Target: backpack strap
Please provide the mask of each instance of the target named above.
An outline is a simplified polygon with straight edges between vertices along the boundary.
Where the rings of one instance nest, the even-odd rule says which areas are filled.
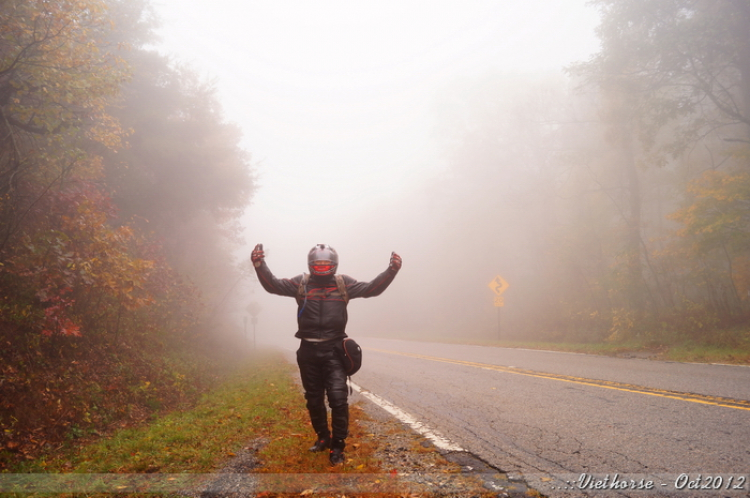
[[[302,278],[299,285],[298,292],[299,299],[303,301],[303,303],[298,313],[298,319],[301,315],[305,308],[308,294],[307,289],[307,285],[311,276],[307,273],[303,273]],[[336,274],[335,279],[338,290],[344,302],[348,304],[349,299],[346,285],[344,281],[343,276]]]
[[[299,298],[303,300],[303,303],[301,307],[298,312],[298,318],[300,318],[306,306],[307,300],[307,286],[309,279],[310,275],[304,272],[299,286],[298,291]]]
[[[347,289],[342,275],[336,274],[335,278],[339,293],[340,293],[344,302],[348,303],[349,299]]]
[[[298,290],[298,294],[300,299],[305,299],[307,294],[307,292],[306,287],[309,281],[310,275],[306,273],[303,273],[302,278],[300,282]]]

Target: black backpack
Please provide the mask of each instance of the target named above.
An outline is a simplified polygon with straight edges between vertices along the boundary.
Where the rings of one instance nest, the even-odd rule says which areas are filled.
[[[345,303],[348,303],[349,299],[344,280],[341,275],[337,274],[334,276],[338,291],[342,298]],[[306,287],[310,279],[310,274],[304,273],[300,282],[298,290],[298,294],[301,300],[305,300],[307,296],[307,291]]]
[[[298,312],[298,318],[301,316],[306,306],[308,294],[307,291],[307,285],[311,276],[304,272],[298,288],[298,298],[303,301],[303,303]],[[342,276],[338,274],[334,276],[338,291],[345,303],[348,304],[349,299],[344,280]]]

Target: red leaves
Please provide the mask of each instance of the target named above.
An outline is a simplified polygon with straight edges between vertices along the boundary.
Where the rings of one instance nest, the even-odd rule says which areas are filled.
[[[45,335],[81,336],[83,320],[87,319],[88,328],[99,328],[121,316],[122,310],[133,311],[153,303],[154,299],[148,289],[149,279],[156,263],[136,256],[139,241],[134,231],[128,226],[109,226],[114,210],[111,200],[92,184],[80,181],[71,187],[52,192],[42,198],[31,212],[24,244],[18,245],[4,270],[15,277],[16,296],[35,296],[28,304],[37,309],[35,328]]]
[[[59,301],[58,303],[48,307],[44,310],[45,316],[45,323],[41,333],[48,336],[55,334],[66,336],[81,336],[80,327],[73,322],[66,314],[66,309],[74,303],[72,300],[67,302],[55,295],[55,300]]]

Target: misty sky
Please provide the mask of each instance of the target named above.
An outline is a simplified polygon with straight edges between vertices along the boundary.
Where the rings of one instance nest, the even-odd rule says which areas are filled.
[[[154,6],[162,21],[160,50],[191,66],[216,83],[227,120],[241,125],[245,136],[243,146],[252,154],[261,185],[243,221],[249,244],[264,242],[272,270],[279,276],[292,276],[305,271],[305,254],[314,243],[331,243],[342,256],[341,271],[366,280],[385,269],[391,249],[400,251],[398,234],[416,234],[419,226],[399,227],[402,202],[422,179],[445,167],[434,135],[439,97],[466,82],[490,73],[521,73],[556,69],[575,61],[585,60],[599,47],[594,33],[597,12],[583,0],[416,1],[412,0],[368,2],[338,1],[154,0]],[[378,238],[362,237],[358,220],[362,214],[384,228]],[[402,254],[407,265],[414,254]]]

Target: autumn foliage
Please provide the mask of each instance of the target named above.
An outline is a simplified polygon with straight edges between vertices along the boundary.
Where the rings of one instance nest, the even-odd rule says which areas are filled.
[[[449,167],[441,179],[425,188],[425,211],[440,221],[430,234],[429,223],[421,236],[432,260],[458,263],[440,265],[439,277],[469,296],[462,300],[436,286],[425,285],[409,306],[420,307],[420,299],[428,300],[423,316],[435,320],[425,327],[425,337],[442,328],[450,336],[518,340],[627,343],[656,349],[676,343],[750,349],[750,45],[750,4],[747,0],[718,2],[707,1],[595,0],[590,3],[601,15],[597,32],[602,48],[588,60],[571,65],[564,75],[492,75],[447,94],[440,110],[445,118],[441,137]],[[494,309],[486,286],[497,271],[511,284],[502,309]]]
[[[132,61],[147,55],[139,45],[148,35],[147,11],[143,2],[92,0],[16,0],[0,4],[0,427],[0,466],[112,424],[143,419],[152,410],[186,402],[200,387],[207,358],[194,352],[208,346],[206,303],[216,305],[209,288],[191,282],[190,267],[180,263],[187,258],[199,263],[206,254],[185,258],[185,250],[165,250],[167,231],[150,230],[145,216],[158,217],[158,208],[181,209],[163,205],[163,199],[189,198],[191,192],[170,184],[147,190],[150,197],[134,199],[136,175],[159,176],[162,163],[174,168],[183,158],[177,149],[152,143],[149,157],[128,151],[144,152],[130,141],[142,132],[143,123],[126,117],[139,113],[143,102],[122,100],[142,67]],[[237,146],[238,134],[227,133],[210,88],[204,85],[199,105],[186,89],[201,87],[200,83],[179,84],[180,74],[163,58],[149,57],[159,72],[173,76],[171,116],[160,116],[151,108],[153,118],[173,125],[160,131],[174,135],[192,117],[186,109],[213,109],[202,125],[222,148],[221,166],[206,152],[199,172],[207,175],[217,163],[212,188],[220,192],[199,205],[181,220],[170,220],[175,230],[198,217],[216,245],[212,257],[220,250],[223,227],[249,198],[253,186],[246,153]],[[128,205],[152,205],[155,211],[127,212]],[[232,213],[221,207],[218,198],[234,200]],[[156,83],[139,90],[142,97],[157,89]],[[195,182],[190,172],[182,171],[185,179]]]

